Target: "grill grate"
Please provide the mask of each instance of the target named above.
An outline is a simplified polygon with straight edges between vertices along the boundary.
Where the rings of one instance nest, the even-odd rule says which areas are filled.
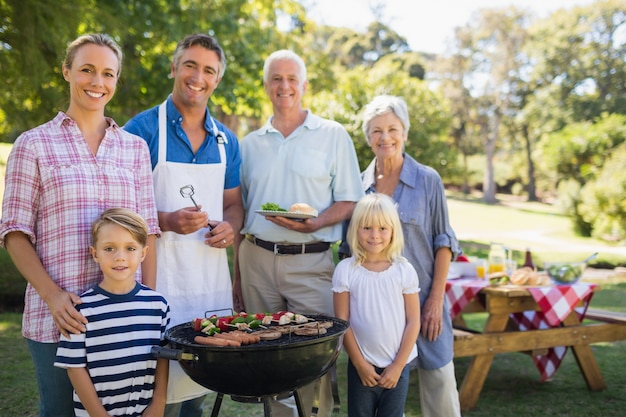
[[[331,321],[334,325],[326,329],[326,333],[321,335],[305,336],[296,335],[295,333],[285,334],[279,338],[274,340],[262,340],[256,343],[235,348],[236,349],[249,349],[272,348],[287,346],[294,346],[305,345],[311,343],[317,343],[322,339],[332,338],[338,333],[344,332],[349,325],[344,321],[333,317],[318,315],[308,315],[307,317],[320,322]],[[199,335],[204,336],[204,334],[193,330],[191,323],[183,323],[168,330],[166,334],[167,339],[174,343],[182,345],[191,345],[195,346],[208,347],[208,346],[194,343],[194,338]],[[281,327],[277,325],[272,325],[268,328]],[[224,349],[220,347],[210,347],[213,348]]]

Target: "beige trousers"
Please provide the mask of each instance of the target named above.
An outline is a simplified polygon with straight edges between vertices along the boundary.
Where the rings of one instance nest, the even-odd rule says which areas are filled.
[[[426,370],[418,368],[419,390],[422,417],[461,417],[459,398],[456,381],[453,361],[450,362],[441,368],[432,370]]]
[[[273,312],[285,309],[297,313],[334,315],[332,296],[332,275],[334,271],[334,264],[331,250],[319,253],[292,255],[275,255],[270,251],[257,246],[247,240],[243,240],[239,250],[239,258],[242,289],[245,306],[248,313],[265,312]],[[317,417],[327,417],[331,415],[334,404],[330,372],[319,379],[299,389],[305,417],[313,415],[313,407],[318,408]],[[271,400],[272,417],[298,417],[295,397],[277,401]],[[286,364],[283,366],[297,366],[297,364]]]

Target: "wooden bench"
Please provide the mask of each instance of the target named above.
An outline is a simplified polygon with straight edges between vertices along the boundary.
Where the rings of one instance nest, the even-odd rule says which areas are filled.
[[[556,345],[560,339],[564,345],[579,344],[588,344],[602,342],[612,342],[626,340],[626,314],[612,311],[596,309],[588,309],[584,319],[599,323],[589,323],[581,326],[578,332],[570,335],[568,329],[558,328],[543,331],[544,336],[541,341],[534,341],[528,345],[526,350],[521,348],[527,342],[523,334],[513,335],[507,335],[519,339],[509,347],[502,345],[502,338],[507,333],[491,334],[483,334],[465,327],[453,327],[455,357],[471,356],[484,349],[496,353],[516,351],[534,356],[547,354],[549,348]],[[548,336],[555,340],[548,344]]]
[[[472,337],[478,332],[470,330],[471,329],[461,328],[455,328],[457,327],[453,328],[453,334],[455,339],[460,339],[465,338]]]
[[[626,313],[615,312],[606,310],[594,309],[588,309],[585,315],[585,319],[609,323],[620,324],[626,325]]]

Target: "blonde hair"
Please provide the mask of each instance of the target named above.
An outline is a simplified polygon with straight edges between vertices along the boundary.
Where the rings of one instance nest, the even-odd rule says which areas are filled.
[[[119,65],[118,66],[117,76],[119,77],[122,69],[123,53],[119,45],[107,34],[87,34],[79,37],[70,43],[67,48],[65,57],[62,65],[65,68],[71,69],[77,50],[84,45],[93,44],[110,48],[115,54],[118,60]]]
[[[355,207],[347,233],[347,238],[353,254],[356,263],[362,264],[367,258],[367,253],[359,241],[358,236],[358,230],[367,226],[383,226],[390,227],[392,231],[391,238],[389,245],[383,250],[383,254],[390,263],[402,258],[402,251],[404,247],[404,239],[401,224],[396,205],[392,198],[384,194],[376,193],[372,194],[368,194],[359,200]]]
[[[92,243],[95,247],[101,229],[106,225],[115,224],[127,230],[135,240],[143,246],[146,246],[148,235],[148,227],[143,218],[136,213],[134,211],[122,208],[112,208],[104,211],[97,220],[92,223],[91,231]]]

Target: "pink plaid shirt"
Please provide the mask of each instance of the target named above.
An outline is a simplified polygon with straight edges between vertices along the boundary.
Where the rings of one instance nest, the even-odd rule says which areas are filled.
[[[61,111],[54,119],[22,134],[15,142],[7,163],[5,193],[2,205],[2,219],[0,223],[0,245],[4,247],[4,238],[8,233],[20,231],[30,238],[46,270],[60,288],[79,295],[96,284],[101,278],[100,270],[89,253],[91,223],[107,208],[124,207],[138,212],[147,221],[150,234],[160,234],[155,204],[149,151],[144,140],[123,130],[111,119],[107,119],[109,125],[95,157],[91,152],[75,121]],[[58,342],[59,334],[47,305],[29,283],[26,290],[22,332],[24,337],[40,342]]]

